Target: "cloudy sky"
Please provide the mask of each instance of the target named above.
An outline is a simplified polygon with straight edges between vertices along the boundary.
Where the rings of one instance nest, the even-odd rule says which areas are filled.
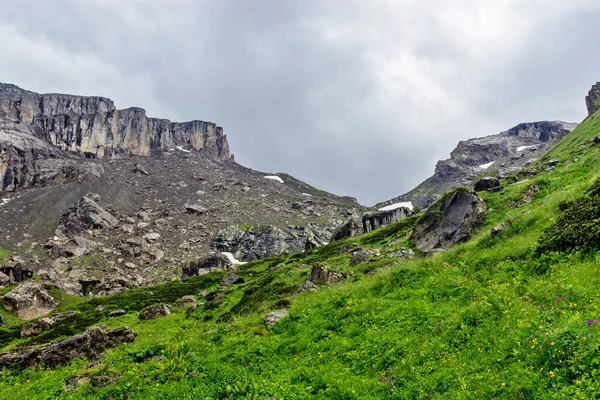
[[[28,1],[0,0],[0,81],[14,83],[28,90],[104,96],[112,98],[118,107],[141,106],[152,116],[179,121],[198,119],[213,121],[224,127],[237,161],[248,167],[269,172],[287,172],[318,187],[340,194],[351,195],[368,205],[405,193],[433,173],[436,160],[447,158],[459,140],[499,133],[521,122],[540,120],[582,121],[586,114],[584,97],[591,85],[600,79],[600,50],[598,45],[600,0],[581,0],[170,0],[138,1],[116,0]]]

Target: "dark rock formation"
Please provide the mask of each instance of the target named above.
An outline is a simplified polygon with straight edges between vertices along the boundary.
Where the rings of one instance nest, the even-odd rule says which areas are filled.
[[[107,349],[117,346],[124,343],[131,342],[135,339],[135,334],[129,327],[124,327],[108,331],[95,327],[81,334],[73,336],[57,342],[50,343],[35,347],[26,347],[18,350],[0,354],[0,367],[15,368],[26,368],[41,365],[52,367],[70,362],[72,360],[84,356],[90,359],[94,359]]]
[[[233,273],[229,273],[223,278],[222,283],[222,285],[243,284],[245,280],[241,277]]]
[[[434,202],[437,197],[459,186],[471,186],[476,179],[483,175],[506,176],[516,173],[533,160],[538,158],[544,154],[557,142],[572,131],[578,125],[573,123],[542,121],[544,122],[522,123],[505,132],[495,135],[462,141],[458,145],[451,153],[450,159],[439,161],[436,166],[434,175],[423,182],[413,190],[403,195],[377,205],[378,208],[393,203],[408,201],[421,208],[425,208]]]
[[[61,149],[78,153],[88,158],[100,158],[122,153],[129,153],[139,155],[147,155],[153,150],[165,150],[178,148],[185,152],[184,147],[194,149],[208,156],[225,160],[230,158],[229,146],[223,129],[210,122],[196,121],[178,123],[163,119],[148,118],[143,109],[134,107],[118,111],[111,99],[100,97],[89,97],[60,94],[39,94],[27,91],[10,84],[0,84],[0,118],[11,121],[24,123],[30,126],[36,137]]]
[[[363,216],[362,222],[363,224],[363,231],[366,233],[379,228],[407,218],[411,213],[410,209],[403,207],[401,207],[396,209],[388,211],[382,211],[374,214],[368,215]]]
[[[21,319],[29,320],[47,314],[59,305],[48,293],[41,283],[27,282],[18,286],[2,297],[2,304],[7,311],[14,314]]]
[[[500,186],[500,181],[498,178],[494,177],[485,177],[483,178],[478,180],[474,185],[474,191],[478,192],[481,191],[492,189],[496,188]]]
[[[182,278],[206,274],[213,271],[219,271],[232,270],[234,267],[229,258],[222,254],[218,253],[207,256],[200,260],[194,261],[189,263],[182,268]]]
[[[360,228],[354,219],[350,219],[347,223],[338,228],[334,233],[331,239],[331,242],[342,240],[348,238],[353,237],[360,233]]]
[[[430,252],[436,249],[445,249],[453,245],[470,239],[477,230],[481,228],[485,220],[485,203],[474,193],[462,188],[458,188],[445,196],[430,207],[414,226],[412,238],[418,249],[424,252]]]
[[[600,82],[594,84],[585,99],[588,112],[588,115],[593,115],[600,107],[597,103],[600,98]]]
[[[170,308],[165,304],[161,304],[159,305],[151,306],[146,308],[139,313],[138,318],[141,320],[145,320],[156,319],[170,314]]]
[[[17,263],[13,269],[13,278],[14,282],[22,282],[31,279],[33,276],[34,270],[34,266],[22,263]]]

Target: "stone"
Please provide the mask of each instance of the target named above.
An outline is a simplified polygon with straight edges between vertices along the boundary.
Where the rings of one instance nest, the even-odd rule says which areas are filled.
[[[116,310],[111,312],[107,315],[108,317],[109,318],[113,318],[122,316],[126,314],[126,311],[124,310]]]
[[[160,239],[161,235],[159,233],[153,232],[151,232],[144,235],[143,238],[144,239],[148,241],[154,241]]]
[[[169,307],[165,304],[159,304],[161,305],[156,305],[148,307],[140,312],[138,316],[139,320],[146,320],[155,319],[169,315],[171,313]]]
[[[185,278],[215,271],[222,271],[235,269],[229,258],[221,253],[217,253],[208,256],[202,259],[190,262],[182,268],[182,278]]]
[[[495,226],[491,229],[490,236],[493,237],[499,234],[500,233],[509,226],[510,222],[510,220],[507,220],[503,222],[502,223]]]
[[[197,215],[201,215],[205,214],[208,210],[208,209],[200,205],[196,204],[185,204],[184,207],[187,213]]]
[[[30,320],[49,313],[59,304],[50,296],[41,283],[27,282],[18,286],[2,297],[2,304],[7,311],[15,315],[21,319]]]
[[[342,279],[342,274],[329,270],[325,265],[316,263],[312,268],[309,276],[307,280],[308,280],[316,284],[319,283],[339,283]]]
[[[0,289],[3,288],[4,288],[10,284],[10,277],[4,273],[2,272],[0,272]]]
[[[189,307],[197,304],[197,301],[194,295],[186,295],[181,298],[174,301],[173,304],[174,307]]]
[[[229,273],[223,278],[222,283],[223,285],[242,284],[244,283],[244,279],[241,277],[233,273]]]
[[[366,261],[370,258],[371,254],[370,252],[363,250],[352,253],[351,264],[353,265],[357,265],[362,263]]]
[[[297,292],[301,292],[307,290],[318,290],[318,286],[314,283],[308,280],[307,280],[298,288]]]
[[[426,253],[430,252],[435,249],[446,249],[456,244],[470,239],[483,225],[485,221],[485,202],[475,193],[462,188],[457,188],[432,205],[413,227],[412,239],[418,249]]]
[[[136,164],[134,168],[134,172],[138,172],[145,175],[150,175],[149,171],[142,165],[138,163],[139,164]]]
[[[332,236],[331,242],[337,241],[356,236],[360,232],[360,228],[354,219],[350,219],[349,221],[337,229]]]
[[[530,185],[524,194],[522,198],[518,200],[514,200],[509,204],[509,208],[517,208],[523,205],[531,203],[536,193],[540,190],[539,186],[534,184],[535,185]]]
[[[264,324],[268,326],[272,326],[284,318],[288,316],[289,312],[287,310],[283,309],[282,310],[278,310],[270,313],[266,316],[264,323]]]
[[[131,342],[135,339],[135,333],[128,327],[124,327],[107,331],[97,327],[94,327],[81,334],[73,336],[59,341],[41,345],[21,348],[19,350],[11,351],[0,354],[0,367],[15,368],[24,368],[33,367],[41,364],[53,368],[59,365],[66,364],[75,358],[86,357],[89,359],[95,359],[108,348],[112,348],[124,343]]]
[[[34,270],[33,266],[27,264],[21,263],[19,263],[14,266],[13,273],[13,277],[15,282],[22,282],[30,279],[33,278]]]
[[[401,247],[398,251],[389,253],[386,255],[391,258],[397,258],[399,257],[411,260],[415,257],[415,253],[412,249],[405,247]]]
[[[49,330],[53,328],[56,322],[51,318],[40,318],[42,319],[26,324],[22,325],[20,333],[21,338],[22,337],[35,336],[39,335],[42,331]]]
[[[477,181],[474,185],[474,191],[476,192],[493,189],[499,187],[500,185],[500,181],[498,178],[492,177],[486,177]]]
[[[83,231],[91,229],[111,229],[117,226],[118,220],[107,211],[98,205],[95,201],[85,195],[77,204],[62,215],[57,228],[57,235],[73,236]]]

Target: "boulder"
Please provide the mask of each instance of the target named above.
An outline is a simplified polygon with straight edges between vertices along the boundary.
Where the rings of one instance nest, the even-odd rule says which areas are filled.
[[[21,338],[22,337],[35,336],[39,335],[42,331],[49,330],[53,328],[56,322],[51,318],[46,317],[33,322],[26,324],[22,325],[20,333]]]
[[[109,318],[113,318],[125,315],[126,313],[126,311],[124,310],[117,310],[110,312],[108,315]]]
[[[14,281],[17,282],[23,282],[23,281],[31,279],[33,276],[34,270],[33,266],[21,263],[19,263],[14,266],[13,273]]]
[[[82,198],[77,204],[62,215],[57,228],[57,236],[65,235],[69,237],[89,229],[111,229],[117,226],[118,221],[114,216],[104,209],[95,201],[87,195]]]
[[[90,359],[94,359],[107,349],[117,346],[123,343],[132,342],[135,338],[135,333],[128,327],[124,327],[107,331],[97,327],[94,327],[83,333],[59,341],[46,344],[39,346],[25,347],[18,350],[0,354],[0,367],[19,368],[24,368],[36,366],[42,364],[46,366],[53,367],[70,362],[71,360],[82,357],[86,357]]]
[[[207,208],[197,204],[185,204],[184,207],[187,213],[197,215],[202,215],[206,213],[208,211]]]
[[[433,204],[417,222],[413,228],[412,239],[418,249],[426,253],[436,249],[445,249],[471,238],[475,232],[483,226],[485,219],[485,202],[474,193],[464,188],[457,188]]]
[[[3,288],[4,288],[10,284],[10,277],[4,273],[2,272],[0,272],[0,289]]]
[[[182,278],[200,275],[215,271],[222,270],[222,271],[235,269],[232,263],[226,255],[218,253],[207,256],[203,259],[194,261],[189,263],[182,268]]]
[[[507,220],[503,222],[502,223],[495,226],[491,229],[490,235],[493,237],[499,234],[500,233],[509,226],[510,222],[510,220]]]
[[[46,314],[58,306],[58,304],[47,292],[41,283],[27,282],[18,286],[2,297],[2,304],[7,311],[14,314],[21,319],[30,320]]]
[[[351,259],[351,264],[353,265],[357,265],[362,263],[366,261],[370,258],[371,254],[369,251],[362,250],[353,253]]]
[[[149,171],[142,165],[138,163],[139,164],[136,164],[134,168],[134,172],[138,172],[145,175],[150,175]]]
[[[498,178],[494,177],[484,177],[476,182],[474,185],[474,191],[478,192],[481,191],[488,190],[496,188],[500,186],[500,182]]]
[[[186,295],[181,298],[174,301],[173,304],[174,307],[188,307],[196,305],[197,303],[196,297],[192,295]]]
[[[75,236],[66,243],[52,240],[47,243],[46,247],[50,248],[50,253],[54,258],[65,257],[73,257],[75,258],[92,253],[97,247],[98,243],[79,236]]]
[[[222,283],[222,285],[243,284],[245,280],[241,277],[233,273],[229,273],[223,278]]]
[[[282,319],[288,316],[289,312],[287,310],[283,309],[282,310],[278,310],[270,313],[266,316],[265,321],[264,320],[265,325],[270,326],[274,325]]]
[[[301,292],[307,290],[318,290],[318,286],[314,283],[308,280],[307,280],[298,288],[297,292]]]
[[[328,267],[322,264],[315,264],[312,268],[311,272],[307,280],[315,284],[320,283],[339,283],[342,279],[342,274],[329,270]]]
[[[170,308],[165,304],[159,304],[161,305],[156,305],[148,307],[140,312],[138,316],[140,320],[145,320],[156,319],[170,314]]]
[[[337,229],[332,236],[331,240],[332,242],[337,241],[356,236],[356,234],[360,232],[360,228],[354,219],[350,219],[349,221]]]

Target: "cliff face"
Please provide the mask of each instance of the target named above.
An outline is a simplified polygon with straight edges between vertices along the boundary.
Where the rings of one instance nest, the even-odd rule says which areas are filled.
[[[436,166],[434,175],[423,182],[410,192],[376,206],[381,206],[398,202],[410,201],[421,208],[427,206],[440,195],[458,186],[469,186],[473,184],[474,180],[481,176],[497,175],[504,176],[515,173],[548,151],[553,144],[572,131],[578,125],[569,123],[542,121],[544,122],[523,123],[499,134],[459,142],[457,147],[452,151],[449,159],[439,161]]]
[[[600,98],[600,82],[599,82],[594,85],[593,85],[591,89],[586,97],[586,104],[588,111],[588,115],[592,115],[593,114],[600,109],[600,106],[596,104],[597,102]]]
[[[211,158],[229,159],[230,155],[228,143],[222,128],[211,122],[197,121],[178,123],[163,119],[148,118],[142,108],[132,108],[117,110],[112,100],[101,97],[90,97],[59,94],[39,94],[21,89],[13,85],[0,83],[0,118],[9,121],[29,125],[34,136],[63,150],[77,153],[89,158],[101,158],[123,153],[146,156],[153,150],[165,150],[179,146],[194,149]]]

